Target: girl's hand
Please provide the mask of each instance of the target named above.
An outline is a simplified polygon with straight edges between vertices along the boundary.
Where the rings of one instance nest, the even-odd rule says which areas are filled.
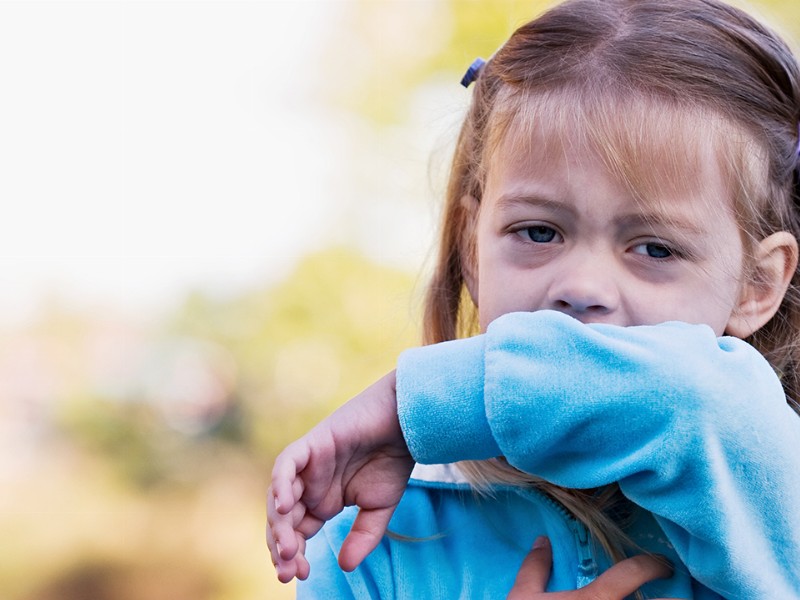
[[[524,560],[507,600],[622,600],[637,591],[641,586],[654,579],[667,578],[672,575],[671,569],[662,561],[647,555],[640,555],[623,560],[611,567],[590,584],[576,591],[545,593],[552,564],[552,552],[549,540],[541,536]]]
[[[309,573],[309,566],[304,556],[305,540],[317,533],[324,523],[349,505],[357,505],[360,510],[340,552],[339,563],[344,570],[351,571],[377,546],[405,489],[414,463],[403,437],[397,415],[395,371],[393,371],[341,407],[304,436],[288,446],[276,459],[267,500],[268,525],[267,543],[280,580],[286,583],[295,577],[305,579]]]

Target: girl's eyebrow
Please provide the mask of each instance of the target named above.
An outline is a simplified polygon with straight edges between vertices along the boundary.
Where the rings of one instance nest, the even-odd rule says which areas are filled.
[[[651,227],[658,226],[675,230],[694,235],[702,235],[707,234],[707,229],[692,219],[680,214],[666,214],[657,210],[656,212],[638,213],[634,213],[626,215],[618,219],[617,221],[621,229],[646,226]]]
[[[501,210],[513,208],[522,205],[529,205],[546,208],[562,212],[573,214],[577,211],[567,203],[548,198],[541,194],[526,191],[524,192],[513,192],[501,195],[496,202],[497,208]]]

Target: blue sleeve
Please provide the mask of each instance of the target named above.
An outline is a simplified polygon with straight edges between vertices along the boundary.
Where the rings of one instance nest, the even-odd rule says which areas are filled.
[[[679,323],[627,328],[605,325],[584,325],[567,316],[551,311],[507,314],[491,324],[485,335],[411,350],[402,355],[397,370],[398,410],[403,431],[414,459],[426,464],[503,456],[517,468],[568,488],[592,488],[616,481],[629,499],[653,513],[696,579],[727,598],[800,598],[800,569],[796,568],[800,547],[800,420],[787,404],[779,379],[761,355],[740,339],[716,337],[709,327]]]

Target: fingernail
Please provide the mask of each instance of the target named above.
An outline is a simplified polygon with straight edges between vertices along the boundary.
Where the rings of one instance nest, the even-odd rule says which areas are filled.
[[[533,549],[539,549],[546,548],[549,544],[549,539],[545,536],[540,536],[536,538],[536,539],[533,545]]]
[[[282,558],[283,558],[283,551],[282,547],[280,543],[276,541],[276,547],[278,555]]]
[[[281,504],[279,500],[278,496],[274,496],[274,501],[276,510],[279,511],[280,511],[281,507]]]

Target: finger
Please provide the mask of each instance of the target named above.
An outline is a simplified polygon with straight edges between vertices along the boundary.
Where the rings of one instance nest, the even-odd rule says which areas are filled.
[[[273,565],[277,567],[277,564],[280,559],[280,554],[278,551],[272,531],[271,527],[268,522],[266,530],[266,540],[270,555]]]
[[[270,552],[273,563],[277,566],[279,559],[281,561],[282,547],[278,542],[280,536],[276,536],[276,528],[280,529],[286,519],[286,517],[277,513],[275,506],[274,497],[269,489],[267,496],[267,518],[266,537],[268,548]]]
[[[283,583],[288,583],[295,576],[297,569],[293,561],[285,561],[281,559],[270,527],[268,527],[266,532],[267,542],[270,551],[272,563],[275,568],[278,579]]]
[[[339,462],[343,459],[337,458],[337,443],[330,432],[320,431],[313,439],[313,450],[309,455],[307,462],[298,478],[302,479],[303,487],[300,491],[303,501],[316,512],[322,511],[328,513],[330,517],[342,510],[342,498],[343,470],[345,465]],[[333,508],[327,507],[331,503]]]
[[[293,559],[295,563],[296,575],[298,579],[305,580],[308,576],[310,572],[310,566],[305,555],[306,544],[307,539],[312,537],[321,529],[325,522],[310,515],[306,514],[301,521],[295,528],[298,547],[297,552]]]
[[[313,537],[321,529],[325,522],[325,521],[310,514],[306,513],[300,521],[295,527],[295,531],[301,535],[306,539]]]
[[[296,577],[299,579],[306,579],[311,569],[304,554],[298,553],[295,557],[290,560],[272,560],[275,567],[275,571],[278,576],[278,580],[282,583],[288,583]],[[305,552],[305,540],[299,545]]]
[[[302,477],[297,477],[292,483],[292,498],[294,502],[298,502],[302,498],[304,491],[304,483]]]
[[[294,483],[297,479],[297,475],[306,467],[310,458],[310,450],[308,445],[301,440],[288,445],[277,457],[273,467],[271,485],[272,492],[275,497],[275,505],[278,512],[285,514],[290,510],[299,497],[295,495]]]
[[[594,592],[596,587],[603,589],[597,597],[608,598],[621,598],[633,593],[643,585],[652,580],[671,577],[673,570],[665,558],[648,555],[638,555],[619,562],[606,571],[584,589]]]
[[[275,565],[277,576],[281,583],[288,583],[298,575],[298,561],[296,560],[286,562],[282,562]]]
[[[310,572],[310,566],[304,555],[306,544],[305,539],[299,533],[297,537],[298,553],[289,560],[283,560],[277,553],[272,555],[272,561],[276,571],[279,580],[283,583],[289,583],[295,576],[299,579],[306,579]],[[270,546],[274,545],[274,540],[270,539],[271,533],[268,529],[267,534],[267,541]]]
[[[285,561],[291,560],[298,551],[297,532],[297,528],[303,521],[306,515],[306,506],[302,503],[296,503],[288,514],[283,515],[279,513],[270,506],[271,502],[268,500],[268,525],[275,542],[275,548],[280,558]]]
[[[380,542],[387,528],[395,507],[376,509],[360,509],[351,529],[344,541],[339,554],[339,564],[342,569],[349,572],[355,569]]]
[[[512,589],[508,596],[508,600],[528,600],[534,594],[545,592],[552,565],[552,549],[548,538],[542,535],[536,539],[532,548],[523,561]]]
[[[295,560],[296,566],[296,577],[301,580],[307,579],[310,573],[310,566],[305,556],[306,541],[304,538],[300,538],[300,550]]]

